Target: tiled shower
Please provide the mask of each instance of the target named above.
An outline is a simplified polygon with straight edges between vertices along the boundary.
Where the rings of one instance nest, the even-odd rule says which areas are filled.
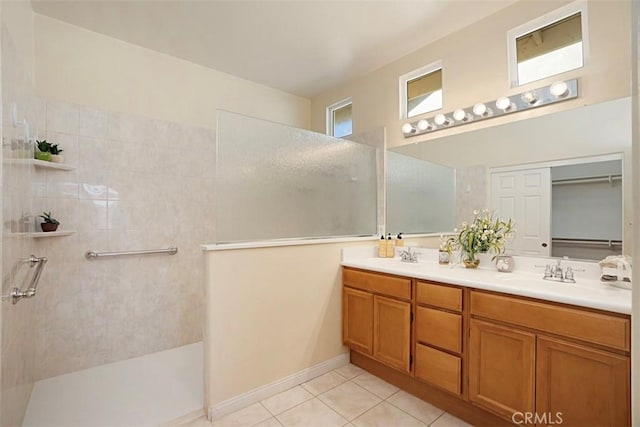
[[[22,244],[22,250],[8,249],[7,254],[32,253],[49,258],[36,297],[13,306],[5,302],[5,319],[9,319],[14,311],[29,311],[30,324],[22,324],[24,335],[32,337],[33,350],[27,351],[16,344],[16,352],[24,351],[38,361],[29,370],[34,381],[200,341],[202,337],[203,302],[199,244],[210,240],[213,232],[212,212],[213,208],[214,131],[46,100],[35,100],[36,111],[44,115],[35,137],[59,144],[64,149],[65,163],[77,169],[65,171],[18,166],[5,168],[5,179],[15,191],[5,192],[11,204],[22,206],[12,212],[28,213],[30,217],[49,210],[61,223],[60,230],[75,231],[70,236],[5,238],[6,245]],[[176,246],[180,249],[175,256],[162,255],[88,261],[85,257],[85,251],[109,252],[160,248]],[[26,231],[35,231],[35,222],[31,220]],[[7,256],[5,265],[17,262]],[[9,369],[4,372],[18,372],[22,370]]]
[[[20,425],[34,382],[39,380],[202,341],[203,301],[200,243],[213,240],[215,131],[35,97],[28,76],[11,58],[10,37],[2,37],[3,121],[2,205],[3,219],[3,296],[20,280],[9,275],[12,266],[32,254],[49,258],[36,295],[13,305],[8,298],[2,302],[2,425]],[[26,161],[36,139],[59,144],[70,170],[39,169]],[[84,257],[87,251],[107,252],[164,248],[177,245],[178,254],[89,260]],[[69,235],[53,237],[31,237],[38,226],[35,218],[44,211],[50,211],[61,223],[59,230],[73,232]],[[21,122],[12,124],[12,114]]]

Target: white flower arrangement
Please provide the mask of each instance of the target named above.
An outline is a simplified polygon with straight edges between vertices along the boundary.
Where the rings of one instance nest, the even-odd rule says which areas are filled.
[[[476,254],[493,251],[498,255],[504,252],[507,241],[512,236],[515,231],[514,224],[512,220],[505,221],[498,218],[494,218],[494,213],[486,208],[481,211],[475,210],[473,220],[470,224],[466,222],[462,222],[459,228],[454,229],[455,236],[449,237],[445,243],[445,247],[450,252],[456,249],[460,249],[463,261],[476,262]]]

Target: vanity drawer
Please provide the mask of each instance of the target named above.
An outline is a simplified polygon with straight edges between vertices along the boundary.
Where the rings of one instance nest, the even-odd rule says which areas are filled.
[[[434,346],[457,353],[461,353],[462,327],[462,317],[461,315],[424,307],[417,306],[416,311],[416,339],[421,342],[433,345]]]
[[[415,376],[419,379],[444,389],[458,395],[461,393],[461,358],[449,354],[417,343],[416,348],[416,353]]]
[[[626,351],[630,351],[630,319],[626,317],[605,314],[547,303],[527,300],[518,298],[475,291],[471,291],[471,315],[479,316],[539,330],[610,347]]]
[[[408,300],[411,299],[411,279],[407,278],[367,272],[348,268],[343,268],[343,284],[347,286],[364,290],[371,292],[399,298]]]
[[[417,284],[417,302],[420,304],[425,304],[434,306],[459,312],[462,310],[462,289],[458,288],[420,281]]]

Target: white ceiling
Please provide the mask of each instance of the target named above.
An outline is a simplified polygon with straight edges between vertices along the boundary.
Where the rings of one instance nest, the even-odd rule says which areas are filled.
[[[456,31],[505,7],[516,0],[462,0],[312,1],[300,0],[278,1],[222,1],[154,0],[122,1],[80,0],[74,1],[32,0],[35,12],[119,39],[304,97],[311,97],[330,88],[363,75],[399,58],[449,33]]]

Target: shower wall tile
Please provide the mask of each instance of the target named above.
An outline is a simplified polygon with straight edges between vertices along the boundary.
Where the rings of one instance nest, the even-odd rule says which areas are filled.
[[[78,127],[78,110],[77,106],[71,104],[53,101],[47,101],[46,106],[46,128],[47,132],[57,132],[77,135]]]
[[[31,184],[33,204],[38,211],[50,210],[62,221],[62,228],[77,230],[76,235],[52,239],[41,239],[39,251],[50,259],[42,279],[35,322],[44,328],[36,336],[36,354],[43,362],[36,378],[45,378],[191,343],[201,340],[204,311],[199,245],[211,240],[213,234],[215,145],[215,131],[131,115],[45,100],[46,128],[43,134],[70,152],[66,162],[78,167],[72,172],[49,171],[33,176]],[[164,248],[174,245],[179,247],[179,254],[89,261],[84,258],[85,251],[117,251]]]
[[[80,106],[78,109],[79,116],[78,117],[78,135],[87,137],[103,139],[107,137],[108,125],[108,115],[106,112],[88,107]]]
[[[1,152],[0,223],[3,235],[0,253],[2,257],[2,295],[7,295],[13,287],[21,286],[26,276],[26,263],[20,271],[15,268],[32,253],[38,253],[37,243],[19,232],[34,230],[35,194],[44,195],[46,191],[46,175],[32,167],[9,162],[4,160],[27,159],[33,157],[33,139],[44,134],[44,117],[41,113],[41,106],[34,94],[30,72],[21,63],[4,22],[0,22],[2,29],[0,36],[1,66],[0,72],[2,92],[2,120],[0,124],[2,140]],[[0,425],[6,426],[21,425],[31,391],[37,376],[37,305],[34,299],[21,301],[18,305],[13,305],[11,299],[3,299],[1,310],[2,338],[0,360],[2,372],[0,398]],[[17,106],[18,119],[26,121],[24,126],[14,126],[9,119],[9,112],[13,103]]]

